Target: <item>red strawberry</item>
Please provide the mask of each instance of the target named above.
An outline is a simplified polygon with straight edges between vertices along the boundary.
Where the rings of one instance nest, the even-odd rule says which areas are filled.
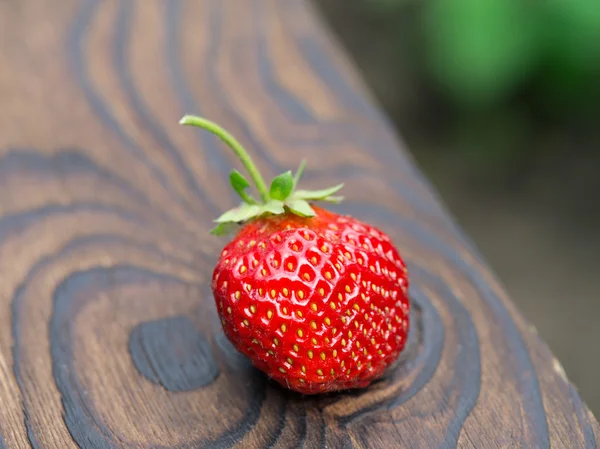
[[[254,180],[263,202],[259,203],[247,194],[248,181],[235,170],[230,177],[232,185],[245,202],[219,217],[214,233],[222,235],[232,224],[243,223],[241,230],[222,252],[213,274],[212,289],[225,334],[236,348],[250,358],[254,365],[285,387],[307,394],[365,387],[381,375],[390,364],[395,361],[405,345],[409,326],[408,280],[406,266],[386,234],[351,217],[342,216],[309,205],[308,200],[340,201],[332,196],[342,185],[320,191],[294,190],[303,170],[303,163],[294,179],[289,171],[275,178],[269,191],[248,155],[234,138],[216,124],[197,117],[185,116],[180,123],[199,126],[218,135],[238,154]]]

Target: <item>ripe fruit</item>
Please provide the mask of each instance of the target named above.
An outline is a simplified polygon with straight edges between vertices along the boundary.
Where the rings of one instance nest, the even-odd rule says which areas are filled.
[[[237,235],[223,250],[214,271],[212,286],[217,308],[226,335],[236,348],[250,358],[254,365],[283,386],[302,393],[309,394],[364,387],[380,376],[397,357],[405,345],[409,326],[408,280],[406,266],[388,237],[382,232],[351,217],[338,215],[310,205],[308,200],[340,201],[332,196],[342,185],[320,191],[294,190],[304,169],[302,164],[295,178],[288,172],[275,178],[269,191],[248,155],[232,136],[213,123],[197,117],[185,116],[180,123],[199,126],[218,135],[239,155],[255,183],[262,199],[261,204],[245,192],[250,183],[235,170],[230,177],[232,185],[242,198],[243,204],[217,218],[218,226],[212,232],[221,235],[237,223],[243,224]]]

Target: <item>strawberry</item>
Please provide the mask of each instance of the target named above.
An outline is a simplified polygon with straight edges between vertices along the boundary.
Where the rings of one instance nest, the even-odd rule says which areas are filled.
[[[343,185],[317,191],[295,189],[305,167],[303,162],[294,178],[290,171],[275,177],[269,190],[248,154],[232,136],[216,124],[199,117],[185,116],[180,123],[200,127],[214,133],[227,143],[240,158],[255,184],[262,201],[257,201],[245,191],[251,184],[235,169],[230,176],[232,186],[244,201],[217,219],[218,226],[211,232],[220,236],[243,224],[236,236],[222,251],[213,273],[212,289],[225,334],[235,347],[249,358],[255,366],[283,386],[300,393],[311,394],[365,387],[383,374],[387,367],[395,361],[405,345],[409,326],[408,279],[406,265],[385,233],[351,217],[339,215],[308,203],[319,200],[336,202],[342,199],[333,196]]]

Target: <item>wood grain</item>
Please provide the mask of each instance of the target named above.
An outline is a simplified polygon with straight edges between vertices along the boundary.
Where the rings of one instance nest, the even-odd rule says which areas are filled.
[[[559,363],[512,304],[469,240],[458,230],[357,77],[357,73],[306,0],[275,0],[13,1],[0,1],[0,348],[0,448],[61,448],[336,447],[596,448],[600,427],[567,379]],[[347,202],[335,208],[380,227],[390,234],[407,259],[412,277],[413,327],[401,362],[383,379],[364,391],[307,398],[277,388],[233,349],[221,331],[209,287],[211,269],[224,242],[206,234],[213,217],[236,201],[223,180],[235,161],[213,136],[176,125],[183,113],[203,114],[227,127],[252,151],[263,171],[271,175],[309,159],[306,186],[317,187],[345,181]]]

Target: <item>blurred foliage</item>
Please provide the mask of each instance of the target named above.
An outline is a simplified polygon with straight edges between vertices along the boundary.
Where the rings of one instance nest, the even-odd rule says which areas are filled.
[[[594,102],[598,100],[600,67],[600,0],[359,0],[366,9],[390,22],[400,23],[405,15],[409,14],[421,24],[417,32],[425,70],[433,82],[451,102],[460,107],[480,109],[492,107],[525,89],[531,90],[546,107],[555,103],[577,105],[581,102]]]
[[[527,173],[546,164],[560,164],[571,159],[574,151],[600,158],[600,129],[596,123],[600,110],[600,0],[318,0],[347,47],[358,61],[381,103],[398,125],[418,159],[426,164],[455,165],[468,176],[485,179],[488,185],[491,177],[503,184],[508,178],[526,181]]]
[[[513,91],[517,85],[535,65],[539,56],[538,26],[535,13],[526,2],[519,0],[434,0],[429,3],[424,11],[427,57],[435,79],[455,102],[471,106],[483,106],[499,101],[508,93]]]
[[[464,106],[489,107],[504,100],[528,82],[538,83],[541,88],[540,94],[547,97],[546,105],[565,100],[578,102],[590,100],[589,92],[596,89],[600,57],[600,3],[596,0],[553,0],[535,1],[513,0],[430,0],[423,3],[424,43],[428,66],[434,79],[456,103]]]

